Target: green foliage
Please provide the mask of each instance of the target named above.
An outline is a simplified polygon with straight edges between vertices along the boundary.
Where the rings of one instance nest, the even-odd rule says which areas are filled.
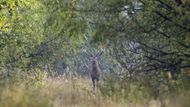
[[[7,1],[1,1],[1,11],[5,11],[7,12],[2,12],[1,24],[0,35],[1,41],[0,39],[1,50],[0,52],[1,56],[0,60],[1,60],[0,66],[4,67],[7,71],[9,76],[10,70],[11,72],[16,68],[23,68],[28,62],[28,58],[25,57],[34,49],[36,44],[38,44],[42,41],[43,35],[43,30],[42,25],[43,27],[43,21],[42,21],[44,17],[42,11],[43,13],[42,7],[43,7],[38,1],[34,0],[29,1],[21,0],[23,1],[13,0],[9,0]]]
[[[36,106],[49,106],[48,101],[54,97],[49,98],[37,103],[37,105],[33,105],[28,100],[38,101],[42,96],[37,96],[36,90],[38,91],[42,89],[47,85],[44,81],[47,75],[56,76],[60,74],[73,75],[78,74],[87,76],[90,65],[90,55],[95,54],[101,51],[105,48],[103,55],[98,59],[105,81],[101,84],[100,90],[104,96],[111,98],[120,98],[133,102],[145,102],[154,99],[163,99],[173,94],[180,95],[189,94],[189,74],[187,68],[189,68],[190,54],[189,31],[190,33],[189,16],[189,4],[188,0],[175,0],[177,1],[163,0],[89,0],[6,0],[0,0],[0,79],[2,76],[1,86],[9,87],[11,89],[6,89],[2,93],[6,96],[1,98],[9,101],[16,105],[6,105],[6,103],[0,100],[0,104],[4,106],[25,106],[29,105]],[[178,102],[184,106],[189,105],[186,100],[190,97],[179,97],[185,100]],[[14,100],[10,95],[16,95],[17,91],[20,94],[18,100]],[[170,70],[173,80],[168,80],[167,74]],[[20,84],[24,85],[24,89],[15,86]],[[20,91],[25,91],[26,97]],[[11,93],[12,89],[15,92]],[[32,87],[32,89],[26,89]]]

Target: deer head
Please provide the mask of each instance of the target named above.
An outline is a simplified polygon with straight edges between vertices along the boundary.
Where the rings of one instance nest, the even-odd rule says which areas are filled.
[[[103,51],[100,52],[96,54],[92,54],[90,57],[90,58],[92,62],[92,63],[96,63],[99,56],[100,57],[102,55]]]

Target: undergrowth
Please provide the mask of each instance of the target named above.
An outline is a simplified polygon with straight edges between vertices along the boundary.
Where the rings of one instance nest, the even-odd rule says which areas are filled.
[[[20,74],[18,73],[11,77],[1,80],[0,87],[0,107],[190,107],[190,93],[188,84],[189,80],[184,78],[180,78],[176,81],[172,80],[167,82],[166,80],[162,81],[156,78],[150,78],[142,76],[138,77],[138,81],[131,79],[116,80],[110,77],[100,81],[100,85],[99,89],[94,92],[91,86],[91,79],[77,76],[68,76],[48,77],[46,73],[37,70],[32,73]]]

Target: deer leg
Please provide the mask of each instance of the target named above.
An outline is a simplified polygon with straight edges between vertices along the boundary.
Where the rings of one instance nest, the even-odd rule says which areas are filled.
[[[96,90],[99,86],[99,79],[96,79]]]
[[[94,91],[95,89],[95,80],[96,79],[92,78],[93,88]]]

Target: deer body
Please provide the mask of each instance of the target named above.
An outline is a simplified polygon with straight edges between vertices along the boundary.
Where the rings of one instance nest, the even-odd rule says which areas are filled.
[[[92,65],[91,69],[90,74],[92,80],[93,90],[95,90],[95,89],[98,85],[98,83],[100,76],[101,71],[99,67],[98,60],[97,62],[97,57],[98,56],[94,55],[92,57]]]

